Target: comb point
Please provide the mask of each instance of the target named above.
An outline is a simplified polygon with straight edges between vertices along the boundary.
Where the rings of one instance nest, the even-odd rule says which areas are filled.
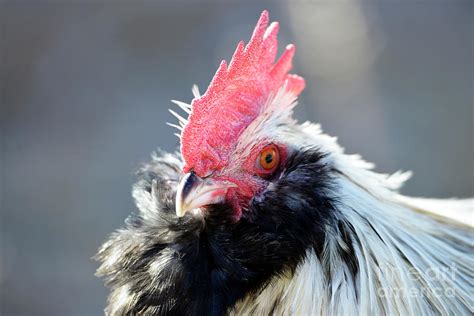
[[[215,90],[217,91],[214,92],[218,92],[217,90],[222,89],[223,85],[221,85],[225,82],[227,75],[227,64],[225,60],[222,60],[219,67],[214,76],[205,94],[205,95],[210,94]]]
[[[263,40],[267,40],[269,38],[275,37],[275,39],[277,35],[279,30],[279,23],[275,21],[276,22],[272,22],[268,28],[266,30],[263,37],[265,39]]]
[[[239,69],[242,64],[244,61],[244,53],[245,45],[243,41],[240,41],[237,46],[230,63],[228,69],[229,69],[229,73],[232,73]]]
[[[294,55],[295,51],[295,46],[291,44],[289,44],[288,46],[287,44],[285,51],[273,67],[270,73],[273,78],[278,80],[279,79],[283,78],[292,67],[292,59]]]
[[[258,21],[250,40],[245,50],[246,56],[250,62],[255,61],[259,54],[262,48],[262,44],[263,38],[268,26],[269,18],[268,11],[264,10],[261,15]]]

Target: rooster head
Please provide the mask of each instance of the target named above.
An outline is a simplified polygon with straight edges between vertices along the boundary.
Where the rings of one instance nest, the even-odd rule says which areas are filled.
[[[180,125],[181,152],[184,162],[184,176],[179,185],[176,200],[176,211],[178,216],[182,216],[189,211],[201,212],[209,205],[224,203],[232,206],[235,219],[240,218],[247,208],[252,198],[258,198],[260,194],[283,167],[291,149],[278,135],[287,126],[293,122],[291,116],[293,108],[296,104],[296,98],[304,88],[304,79],[296,75],[289,74],[295,49],[294,45],[288,45],[284,53],[276,62],[278,23],[274,22],[269,25],[268,11],[263,11],[248,44],[239,43],[229,64],[223,59],[207,90],[201,97],[197,91],[190,105],[178,102],[189,115],[188,119],[179,117]]]

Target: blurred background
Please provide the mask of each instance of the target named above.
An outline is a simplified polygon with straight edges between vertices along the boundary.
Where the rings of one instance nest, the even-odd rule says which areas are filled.
[[[240,39],[248,40],[261,11],[268,8],[272,20],[280,21],[280,47],[293,42],[297,47],[294,71],[306,78],[307,85],[296,111],[297,119],[320,122],[325,131],[337,137],[349,153],[360,153],[368,160],[376,163],[378,171],[391,172],[401,169],[414,171],[414,176],[401,191],[406,194],[435,197],[467,197],[473,195],[474,2],[453,0],[389,1],[329,1],[305,0],[261,2],[254,4],[250,1],[40,1],[0,1],[0,118],[1,122],[0,315],[101,315],[108,291],[94,275],[97,263],[90,259],[109,234],[120,226],[134,207],[130,194],[134,171],[158,147],[171,152],[177,148],[178,140],[165,122],[174,120],[167,112],[171,99],[191,101],[190,87],[195,83],[205,90],[221,59],[229,59]]]

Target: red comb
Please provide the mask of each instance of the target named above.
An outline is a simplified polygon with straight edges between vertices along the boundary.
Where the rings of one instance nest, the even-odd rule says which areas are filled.
[[[181,134],[181,152],[185,162],[184,172],[188,172],[192,168],[199,176],[204,176],[212,170],[217,170],[227,164],[233,147],[242,131],[258,116],[270,94],[275,93],[286,83],[287,90],[296,96],[304,89],[304,79],[296,75],[287,74],[292,66],[292,59],[295,49],[294,45],[288,45],[280,59],[274,63],[277,51],[277,41],[278,23],[274,22],[268,27],[269,17],[267,11],[263,11],[255,28],[249,43],[244,47],[243,40],[239,43],[229,65],[223,60],[220,65],[204,95],[193,99],[191,112]]]

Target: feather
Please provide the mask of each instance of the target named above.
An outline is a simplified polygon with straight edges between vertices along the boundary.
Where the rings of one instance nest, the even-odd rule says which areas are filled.
[[[179,101],[175,100],[172,100],[170,101],[177,105],[184,111],[188,114],[192,113],[191,112],[191,105],[184,102]]]
[[[201,96],[200,92],[199,91],[199,87],[197,85],[193,85],[192,90],[192,91],[194,98],[200,98]]]
[[[474,199],[443,199],[445,200],[438,199],[416,198],[399,195],[398,200],[407,206],[421,213],[427,213],[432,216],[441,218],[459,225],[467,225],[474,228],[474,220],[473,216],[474,212]]]
[[[181,126],[167,122],[166,121],[166,125],[173,127],[181,131],[182,131],[182,126]]]
[[[180,124],[187,124],[187,120],[174,111],[170,109],[168,111],[174,116],[177,118]]]

